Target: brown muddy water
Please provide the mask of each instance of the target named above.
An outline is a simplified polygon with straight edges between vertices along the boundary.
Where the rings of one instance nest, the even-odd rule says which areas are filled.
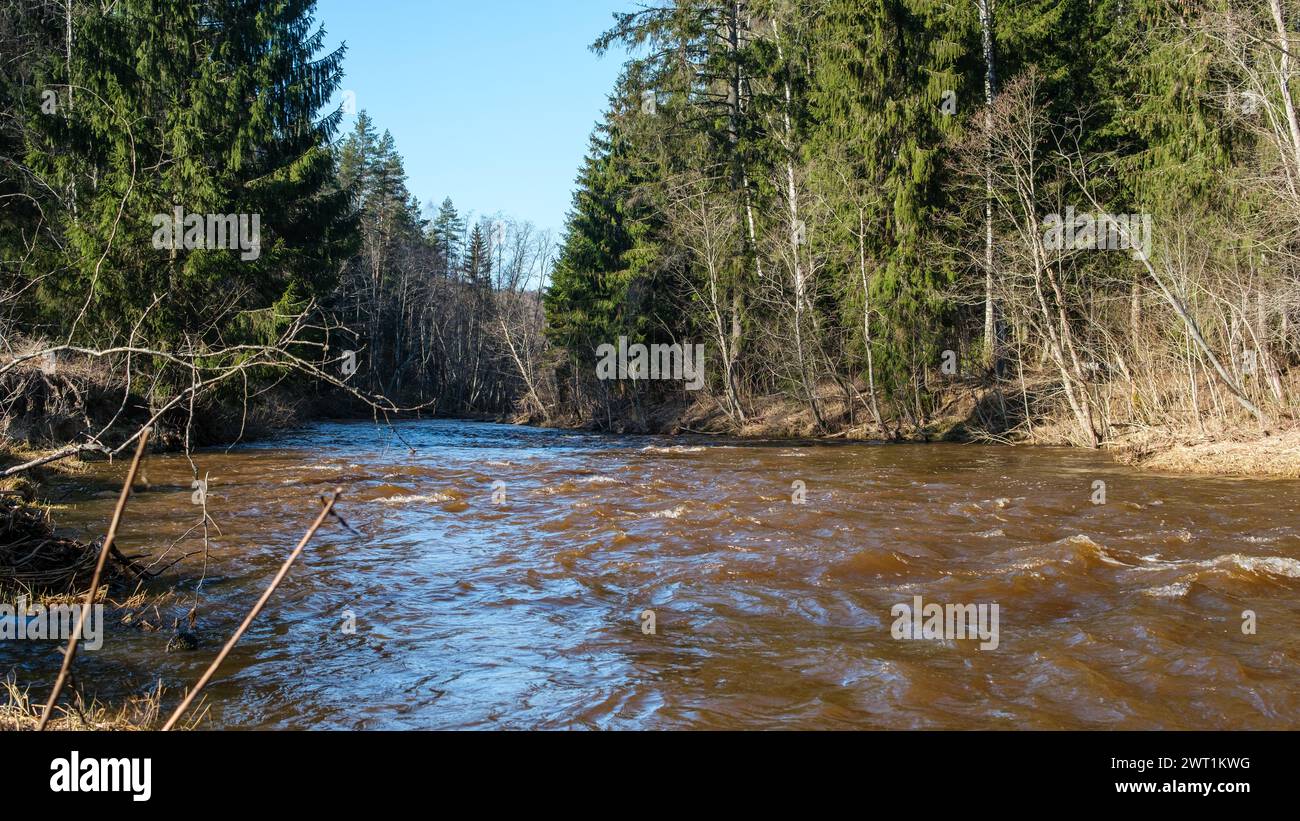
[[[77,659],[83,689],[111,701],[146,690],[160,678],[174,695],[195,681],[318,510],[319,496],[337,484],[346,491],[339,508],[360,536],[330,524],[320,533],[208,690],[213,728],[1300,728],[1300,483],[1154,476],[1116,465],[1103,455],[1068,450],[937,445],[810,445],[651,437],[624,438],[453,421],[398,425],[324,424],[274,442],[194,454],[199,473],[211,474],[208,506],[219,527],[199,596],[199,650],[166,653],[169,634],[111,624],[102,649]],[[132,497],[121,540],[126,552],[160,551],[199,521],[184,455],[149,456],[145,472],[152,488]],[[895,605],[922,603],[998,605],[997,648],[977,638],[894,638]],[[90,536],[103,533],[125,465],[119,463],[66,490],[76,502],[58,513],[59,524]],[[54,643],[0,642],[0,664],[43,697],[59,663]],[[203,567],[195,555],[153,583],[192,596]],[[1255,613],[1255,633],[1243,632],[1243,611]],[[169,626],[183,605],[161,614]],[[178,547],[200,549],[192,534]]]

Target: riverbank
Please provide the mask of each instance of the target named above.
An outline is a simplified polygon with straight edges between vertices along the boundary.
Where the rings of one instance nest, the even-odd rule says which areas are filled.
[[[265,385],[247,395],[245,390],[212,391],[187,404],[159,413],[158,402],[133,391],[125,377],[87,358],[67,356],[54,363],[37,359],[10,361],[0,374],[0,516],[0,600],[11,601],[19,594],[83,596],[99,556],[99,542],[73,539],[58,528],[49,501],[61,485],[81,480],[102,461],[128,456],[131,439],[148,424],[151,453],[159,454],[261,439],[325,418],[363,418],[372,408],[346,394],[299,381],[282,380]],[[135,563],[114,546],[104,570],[106,583],[118,589],[144,579]],[[136,479],[137,491],[150,487],[147,468]]]
[[[1300,479],[1300,429],[1293,428],[1258,437],[1236,440],[1178,442],[1166,441],[1151,445],[1134,445],[1119,454],[1122,461],[1146,470],[1175,473],[1263,478]]]
[[[510,418],[479,413],[465,418],[614,433],[709,434],[759,439],[919,442],[943,441],[1076,447],[1082,443],[1053,379],[1031,374],[1023,384],[994,383],[972,378],[954,378],[936,388],[935,410],[924,421],[896,420],[877,425],[862,399],[867,386],[824,383],[817,390],[821,424],[806,404],[781,395],[751,398],[744,421],[736,425],[713,396],[701,391],[649,403],[618,405],[601,420],[580,419],[555,404],[548,412]],[[1142,407],[1125,383],[1113,382],[1094,385],[1096,404],[1113,412],[1101,448],[1128,465],[1160,472],[1251,477],[1300,478],[1300,421],[1293,411],[1273,420],[1263,432],[1252,420],[1209,414],[1193,423],[1170,412],[1187,386],[1174,382],[1160,386],[1158,407]],[[0,418],[0,468],[40,458],[93,435],[110,448],[118,445],[153,416],[149,402],[129,392],[119,377],[87,360],[67,359],[51,370],[32,359],[0,375],[0,392],[7,397]],[[156,419],[150,449],[159,452],[261,439],[319,420],[372,418],[374,409],[340,391],[313,384],[278,382],[249,397],[238,391],[215,394]],[[38,496],[43,476],[81,472],[85,463],[75,456],[0,483],[0,492],[13,492],[30,501]],[[1287,394],[1300,393],[1297,379],[1288,374]]]
[[[107,447],[115,447],[152,420],[151,449],[159,451],[214,445],[259,438],[325,416],[354,414],[358,403],[336,391],[321,390],[306,384],[281,380],[256,388],[241,382],[203,395],[158,416],[157,403],[131,389],[122,375],[102,368],[92,359],[65,357],[54,367],[42,367],[34,360],[18,363],[0,375],[0,394],[5,398],[0,411],[0,464],[73,443],[90,441],[92,437]]]
[[[1015,394],[998,393],[975,381],[957,382],[942,391],[936,404],[938,410],[921,424],[877,425],[860,406],[852,413],[838,385],[824,385],[818,396],[823,423],[821,429],[808,405],[779,395],[755,399],[743,423],[735,424],[714,396],[700,395],[685,401],[666,401],[640,406],[625,406],[602,422],[563,414],[510,420],[522,424],[617,433],[702,434],[768,440],[895,442],[915,443],[950,442],[1062,447],[1081,447],[1076,429],[1049,382],[1043,381]],[[1111,422],[1099,449],[1127,465],[1152,472],[1248,478],[1300,479],[1300,421],[1293,416],[1274,420],[1265,431],[1246,418],[1234,424],[1202,420],[1198,424],[1152,421],[1135,414]]]

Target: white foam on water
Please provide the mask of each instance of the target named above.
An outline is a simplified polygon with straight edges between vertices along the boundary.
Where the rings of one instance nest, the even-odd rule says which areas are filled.
[[[425,503],[441,503],[453,501],[455,497],[445,493],[434,493],[430,494],[409,494],[390,496],[374,500],[380,504],[398,506]]]
[[[661,518],[676,519],[681,517],[686,511],[685,505],[679,505],[671,509],[655,511],[650,514],[650,518]]]
[[[1142,592],[1146,595],[1159,598],[1183,598],[1187,593],[1190,586],[1188,582],[1178,582],[1155,588],[1147,589]]]

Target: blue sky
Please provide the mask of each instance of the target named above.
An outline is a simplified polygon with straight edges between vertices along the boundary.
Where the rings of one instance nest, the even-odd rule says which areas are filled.
[[[612,23],[612,12],[634,8],[630,0],[319,0],[316,21],[327,30],[327,49],[347,42],[343,88],[355,93],[356,107],[372,116],[379,131],[390,130],[404,159],[410,190],[424,203],[451,196],[461,213],[498,214],[528,220],[559,235],[591,129],[602,113],[625,56],[617,51],[598,58],[587,46]],[[346,117],[342,129],[351,129],[354,117]]]

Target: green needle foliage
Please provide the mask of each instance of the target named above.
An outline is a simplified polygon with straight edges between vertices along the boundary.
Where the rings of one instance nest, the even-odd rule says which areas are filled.
[[[239,312],[297,303],[330,292],[340,263],[352,251],[357,226],[346,193],[336,186],[330,143],[340,112],[318,116],[340,84],[343,49],[322,55],[323,32],[314,24],[310,0],[240,0],[236,2],[193,2],[189,0],[130,0],[105,4],[73,1],[71,42],[61,42],[63,16],[28,21],[51,47],[32,63],[31,76],[6,84],[20,126],[9,135],[20,144],[21,164],[5,168],[5,185],[21,190],[30,204],[0,231],[6,261],[22,260],[6,273],[36,280],[31,310],[50,333],[103,342],[134,328],[159,345],[186,335],[207,341],[274,332],[274,318],[255,330]],[[178,206],[184,214],[258,215],[261,252],[249,260],[228,248],[154,248],[155,215],[171,215]],[[41,109],[45,89],[58,97],[53,112]]]
[[[927,422],[945,393],[963,379],[1002,391],[1014,373],[1022,410],[1009,415],[1005,397],[995,400],[1007,426],[1033,422],[1029,388],[1069,400],[1084,443],[1104,439],[1113,409],[1145,425],[1164,404],[1141,394],[1167,394],[1171,371],[1203,384],[1178,386],[1222,413],[1221,389],[1238,405],[1288,402],[1283,373],[1297,357],[1292,218],[1267,216],[1279,200],[1290,216],[1300,178],[1300,127],[1290,128],[1300,45],[1293,33],[1300,10],[1292,0],[1280,2],[1291,56],[1284,61],[1271,5],[1203,0],[661,0],[620,16],[594,48],[623,44],[632,53],[582,174],[559,265],[547,296],[550,341],[564,349],[567,372],[594,378],[593,348],[633,329],[652,329],[657,339],[707,342],[710,387],[733,420],[774,392],[808,406],[817,428],[826,429],[829,397],[843,422],[868,407],[888,429]],[[1066,210],[1149,216],[1154,227],[1151,267],[1125,253],[1054,254],[1040,238],[1042,221]],[[1093,384],[1114,373],[1126,381],[1110,399]],[[641,384],[640,396],[670,398],[675,388]],[[654,115],[634,114],[647,90],[659,103]],[[1267,360],[1263,373],[1223,362]]]

